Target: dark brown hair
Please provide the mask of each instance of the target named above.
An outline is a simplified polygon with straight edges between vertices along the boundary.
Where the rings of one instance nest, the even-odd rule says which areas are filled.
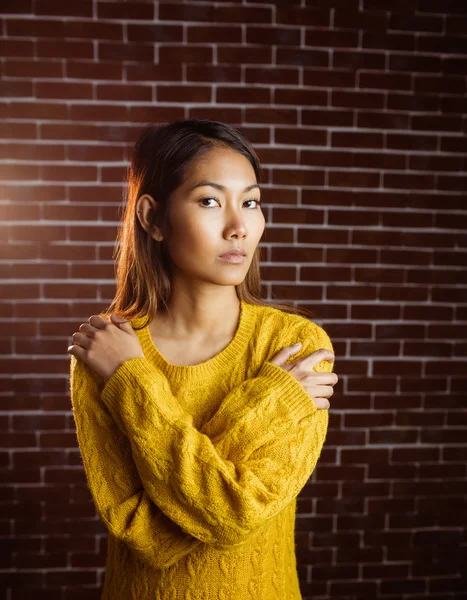
[[[158,212],[151,216],[151,226],[157,222],[163,233],[170,231],[170,196],[183,182],[186,171],[190,164],[216,146],[228,147],[242,154],[252,164],[259,185],[263,182],[264,177],[259,158],[252,145],[237,129],[222,122],[195,118],[163,124],[147,126],[142,132],[135,145],[128,173],[128,184],[124,206],[113,255],[116,265],[116,294],[108,308],[99,314],[105,318],[110,318],[111,312],[127,320],[148,316],[147,325],[162,306],[167,306],[171,293],[171,264],[165,243],[157,241],[143,229],[136,214],[137,200],[144,194],[148,194],[158,201]],[[314,316],[310,311],[296,306],[269,302],[261,297],[260,260],[260,249],[258,245],[245,278],[236,288],[238,298],[252,304],[271,307],[310,318]]]

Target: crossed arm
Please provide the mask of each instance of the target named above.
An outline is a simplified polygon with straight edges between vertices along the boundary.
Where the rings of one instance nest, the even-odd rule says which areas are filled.
[[[168,567],[202,543],[224,548],[240,545],[265,522],[274,516],[298,494],[312,473],[324,443],[328,420],[328,411],[318,410],[306,392],[290,373],[266,361],[254,378],[244,381],[226,396],[216,414],[199,431],[193,426],[191,416],[182,409],[163,374],[145,358],[137,357],[124,362],[102,387],[88,366],[72,356],[70,368],[70,388],[78,440],[89,487],[98,512],[111,533],[129,545],[141,559],[158,568]],[[327,334],[314,323],[303,328],[303,349],[307,355],[320,347],[333,348]],[[314,370],[331,371],[333,364],[323,360]]]

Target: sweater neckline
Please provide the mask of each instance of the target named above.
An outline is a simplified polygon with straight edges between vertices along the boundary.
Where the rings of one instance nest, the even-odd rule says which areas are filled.
[[[202,380],[233,365],[246,348],[252,333],[255,319],[254,306],[240,299],[240,313],[236,331],[232,339],[223,350],[208,360],[196,365],[180,365],[169,363],[157,348],[151,336],[148,323],[144,328],[139,330],[141,346],[146,357],[159,367],[169,379],[179,379]],[[132,323],[137,325],[145,319],[143,318],[133,320]]]

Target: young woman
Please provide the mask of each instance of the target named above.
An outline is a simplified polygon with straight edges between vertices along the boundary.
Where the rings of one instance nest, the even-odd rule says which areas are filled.
[[[294,546],[295,498],[311,476],[323,446],[327,430],[329,401],[338,378],[332,371],[334,357],[332,344],[325,330],[289,306],[268,303],[260,298],[259,242],[266,225],[260,202],[261,167],[252,145],[235,129],[221,122],[193,119],[146,128],[135,147],[129,174],[128,197],[117,243],[117,292],[107,312],[91,316],[71,338],[70,390],[78,441],[88,484],[98,512],[108,530],[107,561],[102,600],[262,600],[296,600],[300,598]]]

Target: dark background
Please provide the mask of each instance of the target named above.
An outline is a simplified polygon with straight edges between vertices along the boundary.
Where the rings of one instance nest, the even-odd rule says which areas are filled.
[[[4,358],[0,371],[1,485],[0,500],[1,600],[97,600],[104,573],[106,530],[97,517],[87,488],[76,439],[68,392],[69,344],[79,324],[108,305],[114,293],[112,254],[129,151],[144,124],[191,117],[220,119],[237,127],[255,144],[269,179],[262,199],[268,226],[261,244],[266,297],[307,306],[330,334],[337,356],[335,367],[340,379],[333,397],[328,438],[317,469],[299,497],[296,542],[303,599],[411,599],[466,599],[466,556],[467,367],[467,166],[467,4],[465,0],[228,2],[118,2],[75,0],[3,0],[0,12],[1,93],[0,153],[0,347]]]

